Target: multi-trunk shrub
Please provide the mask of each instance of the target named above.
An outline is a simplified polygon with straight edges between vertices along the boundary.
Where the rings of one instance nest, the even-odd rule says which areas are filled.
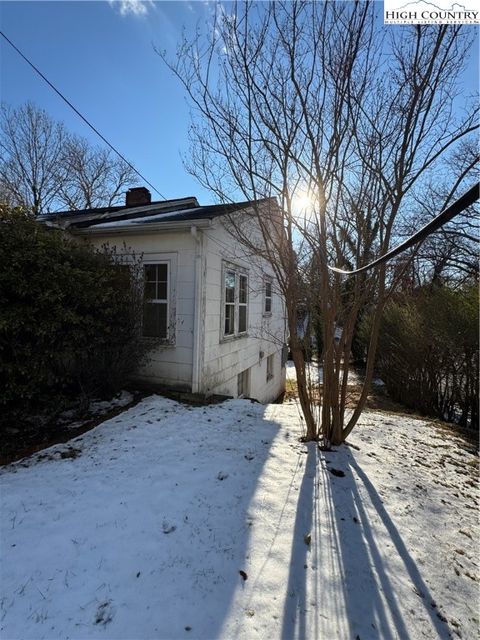
[[[138,326],[141,303],[137,288],[133,286],[131,270],[114,262],[108,251],[97,252],[82,242],[74,242],[59,231],[47,228],[23,212],[0,205],[0,426],[38,416],[52,416],[75,399],[114,393],[123,384],[145,355],[145,349],[139,336]]]
[[[456,422],[474,429],[478,429],[478,399],[479,377],[478,344],[478,288],[476,284],[456,289],[445,285],[421,288],[412,294],[400,295],[386,307],[381,329],[377,361],[380,374],[391,397],[425,414]]]

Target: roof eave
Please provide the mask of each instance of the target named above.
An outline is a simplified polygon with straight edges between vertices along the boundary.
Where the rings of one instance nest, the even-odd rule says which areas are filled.
[[[173,221],[157,222],[153,222],[141,224],[134,224],[116,225],[113,227],[107,228],[96,226],[80,228],[70,227],[69,232],[74,235],[84,236],[97,235],[103,235],[107,236],[125,234],[131,234],[129,235],[152,233],[159,231],[164,231],[187,230],[194,226],[200,228],[209,228],[212,224],[212,219],[201,219],[195,220],[190,220]]]

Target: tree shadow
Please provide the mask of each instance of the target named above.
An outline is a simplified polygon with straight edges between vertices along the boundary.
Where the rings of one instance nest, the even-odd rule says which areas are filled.
[[[365,472],[361,468],[350,450],[344,447],[342,451],[341,464],[346,477],[335,477],[325,468],[323,473],[330,501],[329,509],[336,522],[338,552],[343,570],[343,595],[345,610],[352,638],[379,638],[383,640],[398,639],[407,640],[415,636],[416,631],[406,621],[399,588],[400,577],[394,574],[386,554],[395,553],[397,566],[401,565],[402,574],[411,581],[411,589],[418,595],[418,608],[426,613],[439,638],[450,638],[451,634],[447,623],[442,620],[432,604],[433,598],[415,562],[411,556],[396,526],[384,506],[381,498]],[[366,497],[374,508],[377,525],[365,507]],[[340,463],[337,453],[325,456],[332,464]],[[383,525],[383,532],[379,533],[379,525]]]
[[[136,638],[223,638],[222,629],[237,591],[251,585],[243,580],[240,571],[250,571],[248,564],[252,533],[250,509],[281,424],[260,405],[239,400],[217,405],[207,408],[163,404],[154,396],[82,437],[83,456],[67,465],[58,459],[22,470],[30,475],[32,489],[25,493],[25,484],[14,484],[20,474],[11,474],[13,506],[25,498],[26,524],[19,518],[14,528],[9,528],[6,548],[30,557],[29,571],[36,576],[37,588],[27,586],[26,598],[15,597],[4,621],[7,637],[16,637],[19,623],[22,637],[103,637],[118,640]],[[6,587],[12,592],[23,580],[24,562],[13,568]],[[47,519],[43,512],[44,486],[58,486]],[[97,610],[109,604],[113,615],[106,628],[96,622]],[[59,544],[50,544],[53,527],[65,532]],[[31,529],[36,531],[35,554],[26,544]],[[30,611],[38,605],[45,618],[35,622]]]
[[[317,520],[314,516],[318,502],[315,498],[318,456],[318,448],[316,443],[308,443],[308,452],[302,482],[299,493],[295,522],[294,526],[286,598],[284,609],[281,636],[282,640],[290,640],[295,637],[300,640],[304,640],[308,637],[315,637],[307,624],[306,613],[308,606],[306,588],[306,574],[311,557],[309,553],[311,541],[316,539],[314,524]],[[311,540],[305,537],[310,536]]]
[[[427,618],[437,637],[444,639],[451,638],[449,627],[436,611],[431,593],[375,488],[346,446],[336,453],[320,453],[316,445],[310,444],[299,495],[294,527],[281,633],[282,640],[305,640],[309,638],[411,640],[417,637],[418,629],[412,626],[412,611],[406,612],[406,604],[402,599],[406,585],[419,598],[415,608],[417,618]],[[334,476],[328,468],[338,466],[346,473],[343,477]],[[311,546],[305,543],[304,536],[311,533]]]

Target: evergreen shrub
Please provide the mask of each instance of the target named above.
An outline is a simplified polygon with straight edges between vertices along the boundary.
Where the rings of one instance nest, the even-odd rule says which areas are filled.
[[[45,227],[23,211],[0,205],[0,427],[17,422],[49,420],[74,401],[112,394],[121,388],[143,359],[146,351],[139,334],[138,327],[141,310],[141,301],[131,268],[116,263],[110,251],[95,251],[85,243],[67,238],[62,232]]]

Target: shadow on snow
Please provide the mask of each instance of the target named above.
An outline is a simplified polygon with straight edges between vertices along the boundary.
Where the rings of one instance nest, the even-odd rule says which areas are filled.
[[[342,447],[337,453],[325,454],[325,460],[321,460],[318,448],[312,443],[309,448],[305,471],[299,495],[292,545],[288,582],[283,617],[282,640],[304,640],[324,637],[393,640],[399,638],[406,640],[416,637],[416,630],[409,627],[404,617],[401,593],[392,565],[401,566],[400,580],[407,578],[418,597],[416,609],[419,618],[426,613],[439,638],[451,638],[448,623],[441,620],[433,604],[433,598],[418,568],[374,486],[349,449]],[[345,477],[335,477],[327,469],[339,465],[345,473]],[[311,548],[305,543],[304,535],[311,531]],[[374,509],[373,519],[365,507],[367,501]],[[395,561],[391,563],[388,557],[389,549]]]

